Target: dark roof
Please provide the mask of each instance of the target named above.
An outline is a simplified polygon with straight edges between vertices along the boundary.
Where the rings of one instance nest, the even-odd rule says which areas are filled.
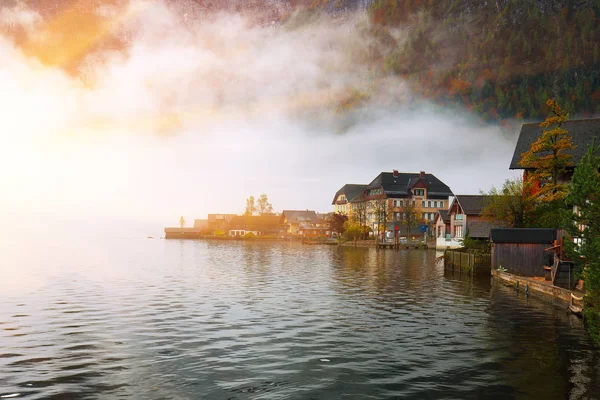
[[[600,142],[600,119],[586,119],[580,120],[567,121],[562,124],[562,128],[566,129],[572,138],[575,149],[567,151],[573,155],[573,163],[577,165],[595,136]],[[544,129],[537,123],[530,123],[522,126],[512,159],[510,165],[509,169],[525,169],[520,165],[521,155],[530,149],[532,143],[536,141],[541,135]]]
[[[462,209],[464,214],[471,215],[480,215],[485,205],[486,199],[489,197],[485,195],[456,195],[453,201],[457,201]]]
[[[492,229],[490,237],[492,242],[497,243],[517,243],[540,244],[552,244],[556,237],[556,231],[553,229],[531,228],[501,228],[497,229]]]
[[[337,191],[331,205],[335,204],[338,195],[345,194],[347,201],[350,202],[356,197],[361,194],[367,185],[361,184],[347,184]]]
[[[285,219],[291,223],[299,223],[303,222],[318,223],[319,219],[315,211],[305,210],[283,210],[281,217],[281,222]]]
[[[488,221],[483,221],[479,220],[479,221],[468,222],[469,236],[473,238],[482,239],[490,239],[491,230],[497,228],[501,228],[506,227],[506,224],[500,221],[496,221],[492,222]]]
[[[387,197],[393,198],[408,197],[410,194],[409,190],[417,183],[420,177],[420,173],[398,173],[396,178],[392,172],[381,172],[365,189],[372,189],[382,187]],[[449,187],[432,174],[424,174],[423,182],[428,191],[428,198],[446,198],[453,195]]]
[[[252,231],[271,230],[278,229],[280,225],[280,217],[276,215],[265,215],[261,216],[237,216],[233,217],[229,225],[229,230],[254,230]]]
[[[450,221],[450,216],[448,210],[438,210],[439,219],[440,218],[442,218],[443,222],[447,224],[448,224],[452,221]],[[436,223],[437,221],[437,216],[436,218]]]

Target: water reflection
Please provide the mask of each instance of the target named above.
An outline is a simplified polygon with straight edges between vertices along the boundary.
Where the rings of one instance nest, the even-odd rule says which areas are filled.
[[[399,251],[309,246],[290,243],[170,241],[99,242],[96,251],[103,252],[104,274],[97,270],[97,262],[86,263],[84,254],[73,254],[72,266],[63,270],[52,264],[44,277],[42,265],[23,266],[25,275],[35,271],[46,284],[26,286],[17,295],[0,293],[0,396],[17,394],[30,398],[76,398],[95,397],[253,399],[356,398],[591,398],[600,391],[598,351],[592,347],[579,321],[570,319],[564,310],[517,293],[514,288],[493,284],[489,278],[477,279],[435,265],[435,252],[404,250]]]

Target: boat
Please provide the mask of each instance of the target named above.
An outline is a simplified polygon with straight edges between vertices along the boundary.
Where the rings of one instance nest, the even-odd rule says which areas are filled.
[[[569,307],[569,312],[570,312],[580,317],[583,315],[583,297],[578,297],[572,294],[571,292],[571,297]]]

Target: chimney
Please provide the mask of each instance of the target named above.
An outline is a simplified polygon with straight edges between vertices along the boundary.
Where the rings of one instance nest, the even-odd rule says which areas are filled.
[[[393,170],[393,177],[398,177],[398,170]]]
[[[424,171],[420,171],[420,178],[424,178],[425,176],[425,172]]]

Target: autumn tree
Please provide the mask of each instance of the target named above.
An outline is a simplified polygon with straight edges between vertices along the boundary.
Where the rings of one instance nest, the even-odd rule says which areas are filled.
[[[407,233],[406,237],[409,238],[410,234],[412,228],[417,226],[418,224],[422,222],[422,215],[421,210],[415,202],[410,200],[405,200],[405,205],[401,209],[401,222],[403,226],[407,229]]]
[[[329,216],[328,220],[329,226],[330,229],[335,232],[339,235],[343,234],[345,230],[345,224],[348,220],[347,216],[343,214],[334,213]]]
[[[523,153],[520,164],[527,170],[526,186],[533,188],[539,185],[539,189],[535,192],[535,197],[542,202],[550,203],[563,200],[568,192],[568,184],[561,182],[561,179],[567,171],[567,168],[572,166],[572,155],[566,152],[574,148],[571,138],[566,130],[562,128],[562,124],[568,119],[569,114],[561,109],[559,105],[553,100],[548,100],[547,105],[551,113],[540,125],[543,129],[542,135],[533,143],[528,151]]]
[[[246,206],[244,215],[247,216],[251,216],[255,214],[257,210],[257,208],[255,202],[254,196],[248,196],[250,197],[246,199]]]
[[[352,212],[350,218],[354,222],[358,223],[363,229],[366,233],[367,221],[367,203],[363,196],[359,197],[361,198],[355,200],[351,205]]]
[[[573,211],[571,223],[566,228],[571,240],[565,242],[566,252],[569,257],[576,260],[581,260],[585,267],[584,271],[586,294],[584,312],[588,327],[592,336],[596,341],[600,343],[600,171],[600,147],[596,146],[594,141],[575,169],[569,193],[566,198],[567,204],[572,207]]]
[[[186,221],[184,217],[182,216],[180,216],[179,223],[181,228],[184,228],[186,223]]]
[[[389,202],[385,194],[382,189],[382,193],[378,194],[374,199],[372,204],[378,231],[379,233],[386,232],[387,224],[390,220],[391,207],[389,207]]]
[[[535,200],[525,182],[520,178],[506,179],[501,189],[492,187],[488,193],[481,192],[487,196],[482,213],[482,217],[489,222],[501,221],[513,228],[524,228],[530,226],[534,217],[535,204]]]
[[[272,213],[273,209],[272,205],[269,201],[267,195],[263,193],[264,194],[261,194],[257,202],[257,210],[259,215],[263,215],[267,213]]]
[[[348,240],[353,240],[355,247],[357,241],[363,234],[364,228],[356,222],[350,221],[349,220],[344,223],[344,237]]]

